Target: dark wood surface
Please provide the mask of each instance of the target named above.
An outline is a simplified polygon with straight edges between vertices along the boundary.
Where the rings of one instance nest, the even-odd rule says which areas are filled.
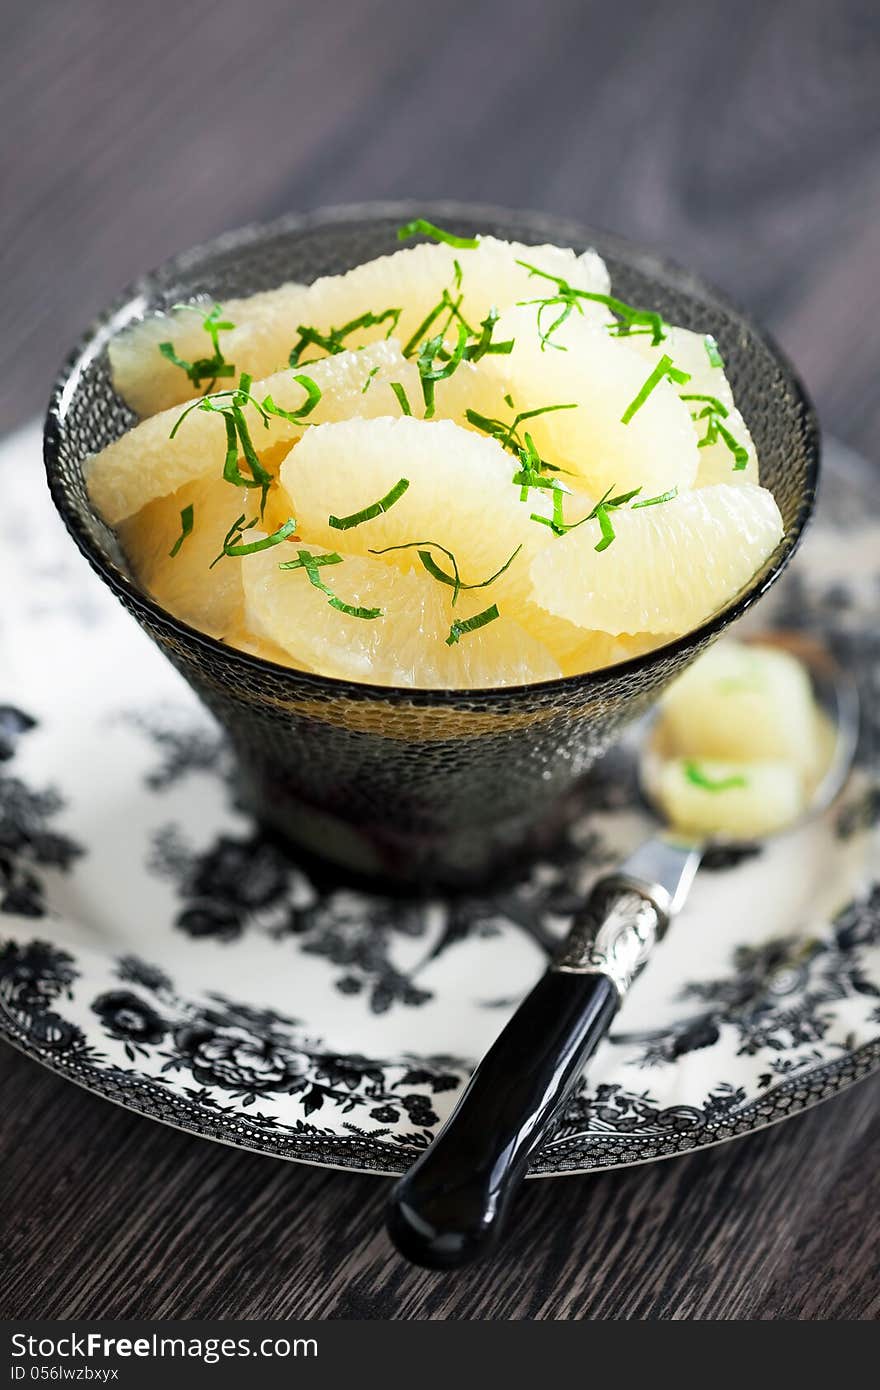
[[[702,270],[769,323],[800,367],[830,430],[875,457],[880,420],[880,16],[876,3],[679,0],[584,3],[580,0],[453,0],[422,8],[407,0],[306,4],[283,0],[154,0],[144,7],[107,0],[1,0],[5,79],[0,86],[0,428],[11,428],[41,409],[54,368],[91,315],[132,276],[180,247],[238,223],[326,203],[395,196],[460,197],[567,213],[651,243]],[[624,1172],[528,1184],[516,1234],[490,1268],[452,1276],[410,1270],[393,1256],[381,1231],[383,1181],[282,1164],[188,1138],[90,1098],[5,1048],[0,1056],[1,1314],[8,1317],[717,1318],[870,1318],[880,1313],[877,1078],[785,1125],[712,1151]]]

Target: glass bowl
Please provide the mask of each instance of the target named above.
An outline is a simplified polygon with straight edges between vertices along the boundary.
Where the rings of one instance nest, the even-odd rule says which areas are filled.
[[[236,231],[175,257],[136,283],[93,324],[61,370],[48,406],[43,444],[49,487],[66,527],[91,564],[218,719],[235,750],[241,800],[265,823],[307,853],[356,874],[409,885],[469,886],[545,847],[570,812],[582,777],[624,726],[649,708],[667,683],[763,594],[789,561],[814,504],[819,460],[818,423],[802,386],[782,354],[761,330],[697,277],[645,251],[575,223],[535,214],[449,203],[368,205],[327,210]],[[785,536],[765,565],[725,608],[695,630],[649,653],[600,671],[524,686],[471,690],[416,690],[357,683],[302,672],[241,652],[186,625],[164,610],[137,585],[114,533],[94,514],[82,477],[84,461],[135,423],[135,417],[113,390],[107,360],[107,343],[134,320],[200,294],[222,300],[268,289],[286,280],[308,281],[397,249],[396,227],[417,215],[464,234],[480,232],[530,244],[551,242],[579,249],[594,246],[608,262],[615,295],[659,310],[671,322],[713,333],[720,345],[733,389],[757,446],[763,481],[775,494],[785,524]]]

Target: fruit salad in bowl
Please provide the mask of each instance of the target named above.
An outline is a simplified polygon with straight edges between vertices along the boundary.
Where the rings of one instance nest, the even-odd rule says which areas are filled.
[[[142,420],[85,462],[90,500],[118,534],[139,582],[170,612],[224,642],[298,668],[340,678],[423,688],[499,687],[590,671],[648,651],[696,626],[736,595],[772,553],[784,531],[773,492],[761,486],[757,450],[733,394],[715,336],[666,322],[661,312],[622,301],[598,252],[452,233],[419,218],[397,229],[401,241],[421,240],[346,271],[223,303],[187,303],[139,322],[112,343],[109,355],[114,386]]]
[[[302,846],[351,869],[407,881],[469,882],[556,832],[585,773],[619,728],[649,707],[668,681],[766,589],[790,557],[813,503],[819,447],[813,412],[789,366],[762,333],[694,277],[610,238],[540,216],[440,205],[340,209],[234,234],[169,262],[137,285],[92,328],[59,378],[46,421],[46,463],[54,501],[87,557],[224,725],[237,755],[240,794],[258,815]]]

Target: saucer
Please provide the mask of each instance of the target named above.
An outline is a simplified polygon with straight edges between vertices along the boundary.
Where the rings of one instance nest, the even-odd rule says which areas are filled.
[[[5,504],[0,522],[0,583],[6,597],[0,621],[0,1035],[57,1073],[129,1109],[199,1135],[281,1158],[387,1174],[400,1173],[437,1132],[478,1060],[536,977],[593,883],[651,831],[634,786],[625,745],[604,758],[583,787],[583,808],[552,858],[533,863],[520,881],[484,895],[420,900],[362,893],[317,875],[264,835],[235,803],[228,754],[215,725],[185,684],[90,571],[54,513],[43,479],[38,429],[32,425],[0,447]],[[781,1120],[835,1094],[880,1065],[880,632],[880,507],[865,464],[831,444],[817,517],[794,564],[741,630],[777,625],[816,632],[856,672],[863,690],[863,725],[856,768],[840,800],[826,815],[757,851],[710,855],[681,916],[632,990],[560,1125],[533,1165],[533,1174],[553,1175],[639,1163],[727,1140]]]

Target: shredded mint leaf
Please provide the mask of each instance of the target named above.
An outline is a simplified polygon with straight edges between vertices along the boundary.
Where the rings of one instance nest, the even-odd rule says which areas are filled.
[[[714,414],[722,418],[726,418],[730,412],[720,399],[712,395],[697,393],[680,393],[680,399],[685,402],[707,402],[707,408],[695,414],[693,418],[703,418]]]
[[[736,788],[742,788],[748,786],[748,779],[741,775],[733,775],[726,778],[718,779],[710,778],[701,768],[697,762],[687,760],[684,765],[684,773],[687,780],[700,789],[715,793]]]
[[[302,423],[322,398],[322,391],[311,378],[301,373],[293,378],[306,391],[306,401],[297,411],[288,411],[279,407],[268,394],[261,403],[251,392],[252,376],[242,371],[237,387],[206,395],[187,406],[175,422],[170,434],[172,440],[188,416],[195,409],[221,414],[224,418],[226,442],[223,476],[226,481],[238,487],[261,489],[261,516],[264,511],[268,492],[274,478],[260,463],[243,411],[245,405],[250,404],[256,411],[264,427],[268,428],[270,416],[277,416],[294,423]],[[239,451],[243,456],[251,472],[249,478],[238,466]]]
[[[289,355],[289,366],[294,367],[310,364],[318,359],[310,359],[309,363],[302,362],[302,355],[309,346],[319,347],[329,355],[335,355],[346,350],[345,339],[358,329],[371,327],[389,323],[386,338],[394,332],[402,312],[402,308],[388,308],[378,313],[367,311],[339,328],[331,328],[325,333],[310,325],[299,325],[297,329],[298,338]]]
[[[540,524],[550,527],[557,536],[562,536],[592,520],[598,520],[602,534],[602,542],[596,546],[596,550],[604,550],[614,538],[614,533],[608,513],[624,506],[640,493],[641,488],[637,488],[623,494],[612,496],[613,487],[608,489],[604,495],[588,514],[575,523],[564,523],[561,519],[561,507],[557,508],[556,500],[554,496],[554,514],[551,519],[539,514],[532,514],[530,519]]]
[[[250,488],[259,487],[261,491],[260,516],[264,511],[268,492],[274,478],[261,464],[251,439],[247,424],[240,406],[233,405],[229,413],[232,417],[244,457],[251,473],[251,479],[245,478],[235,464],[234,476],[226,477],[226,470],[224,466],[224,478],[236,485]],[[230,453],[227,448],[227,462]]]
[[[382,555],[396,550],[416,549],[419,559],[427,573],[436,580],[453,588],[454,592],[451,602],[455,605],[461,591],[482,589],[492,584],[507,570],[522,548],[522,544],[518,545],[501,567],[486,579],[475,583],[467,583],[462,580],[455,554],[436,541],[423,540],[386,547],[382,549],[371,549],[369,554]],[[446,556],[452,567],[452,576],[443,570],[434,560],[428,547],[438,550]]]
[[[466,620],[454,620],[450,628],[449,636],[445,639],[446,645],[451,646],[458,643],[462,635],[478,630],[500,617],[498,606],[494,604],[482,612]]]
[[[553,283],[557,288],[557,293],[546,298],[519,302],[528,305],[538,305],[538,327],[542,350],[549,346],[563,350],[565,346],[551,342],[552,335],[568,318],[575,308],[582,314],[581,300],[602,303],[618,316],[618,322],[609,326],[607,330],[615,336],[628,336],[649,333],[655,347],[668,336],[669,326],[658,312],[639,309],[614,297],[577,289],[563,278],[542,270],[526,261],[518,260],[517,264],[528,270],[531,276],[537,276]],[[558,308],[559,312],[549,327],[543,328],[542,319]]]
[[[397,382],[390,382],[390,387],[397,399],[403,414],[410,417],[413,414],[405,389],[401,383]]]
[[[335,553],[330,555],[316,556],[304,549],[299,549],[296,560],[282,563],[279,568],[289,570],[303,568],[311,584],[326,596],[330,606],[343,614],[365,620],[372,620],[383,616],[383,610],[379,608],[360,607],[351,605],[338,598],[333,591],[320,577],[319,569],[326,565],[342,563],[342,557]]]
[[[343,563],[343,557],[335,552],[317,555],[300,550],[296,559],[279,563],[278,568],[282,570],[294,570],[310,566],[316,568]]]
[[[169,553],[169,558],[175,558],[179,552],[186,538],[192,533],[194,524],[194,508],[193,504],[189,504],[180,511],[181,523],[181,533],[170,552]]]
[[[351,529],[379,516],[389,510],[404,494],[410,485],[409,480],[405,478],[401,478],[384,497],[355,513],[341,518],[331,515],[328,519],[328,523],[333,529],[344,530]]]
[[[224,538],[221,550],[208,568],[212,569],[226,555],[228,546],[239,542],[244,532],[258,524],[258,518],[254,517],[248,522],[243,512],[231,525]]]
[[[485,319],[481,321],[481,334],[477,342],[467,346],[464,355],[467,360],[473,363],[477,362],[486,354],[508,355],[512,352],[515,340],[511,339],[495,343],[491,340],[494,328],[500,316],[496,307],[491,307]]]
[[[466,326],[461,322],[458,327],[458,336],[456,345],[448,360],[438,367],[436,362],[443,345],[442,335],[437,335],[423,344],[417,362],[422,385],[426,420],[433,418],[435,407],[434,395],[436,382],[450,377],[462,361],[468,337]]]
[[[665,377],[678,384],[683,384],[690,380],[690,374],[675,367],[671,358],[667,354],[663,354],[657,364],[632,402],[628,405],[621,418],[621,423],[628,424],[656,388]]]
[[[466,328],[468,337],[479,337],[464,317],[461,310],[463,295],[459,293],[461,282],[461,267],[459,262],[455,260],[454,285],[457,296],[455,299],[448,289],[444,289],[440,299],[427,314],[402,349],[403,356],[409,358],[426,340],[427,335],[441,315],[446,315],[445,322],[435,331],[435,336],[439,336],[442,342],[452,323],[456,320]],[[445,349],[442,345],[437,354],[441,356]]]
[[[245,556],[271,548],[285,540],[295,532],[297,524],[295,518],[289,518],[275,532],[256,541],[245,543],[224,544],[223,554],[232,557]],[[253,525],[254,521],[248,524]]]
[[[196,390],[200,389],[204,380],[208,382],[207,391],[211,390],[217,379],[231,377],[235,374],[234,365],[226,361],[219,342],[219,333],[234,329],[235,324],[223,319],[221,306],[215,303],[207,315],[199,305],[179,304],[173,306],[175,310],[188,310],[202,315],[202,327],[208,335],[213,349],[212,355],[190,362],[178,356],[171,342],[159,343],[159,351],[162,356],[184,371]]]
[[[403,356],[409,358],[421,343],[437,319],[452,302],[445,291],[443,297],[429,312],[411,336],[402,349]]]
[[[294,423],[298,423],[306,418],[314,409],[321,399],[323,393],[313,379],[304,374],[297,374],[292,378],[297,384],[301,385],[306,392],[306,401],[297,411],[288,411],[278,406],[274,401],[271,395],[267,394],[260,404],[260,408],[265,414],[282,418]],[[379,371],[377,366],[374,371]]]
[[[710,334],[705,334],[703,340],[706,353],[711,366],[714,368],[724,368],[724,360],[714,336]]]
[[[463,237],[444,230],[424,219],[420,218],[410,221],[397,229],[397,238],[402,241],[417,235],[424,235],[437,242],[446,244],[459,249],[475,249],[479,244],[479,237]]]
[[[519,426],[527,420],[556,411],[577,408],[577,403],[564,403],[518,412],[510,423],[484,415],[470,408],[466,409],[466,419],[479,430],[495,438],[507,449],[516,453],[521,453],[525,447],[524,440],[519,437]],[[512,401],[508,402],[513,409]]]
[[[680,399],[689,402],[705,402],[704,408],[693,414],[692,418],[697,420],[706,418],[707,422],[706,433],[697,446],[703,448],[713,445],[720,438],[732,454],[734,471],[740,471],[748,467],[749,455],[747,448],[737,441],[727,426],[722,423],[729,415],[729,409],[716,397],[703,394],[681,394]]]
[[[596,518],[599,523],[602,538],[594,547],[597,552],[603,551],[615,540],[615,532],[605,504],[599,504],[596,509]]]
[[[641,507],[646,507],[661,504],[669,501],[675,498],[678,494],[678,489],[675,485],[673,488],[659,495],[652,498],[633,501],[631,509],[635,510]]]
[[[749,458],[748,450],[736,440],[727,427],[720,422],[716,422],[717,433],[733,455],[734,463],[733,462],[734,471],[742,471],[748,466]]]

